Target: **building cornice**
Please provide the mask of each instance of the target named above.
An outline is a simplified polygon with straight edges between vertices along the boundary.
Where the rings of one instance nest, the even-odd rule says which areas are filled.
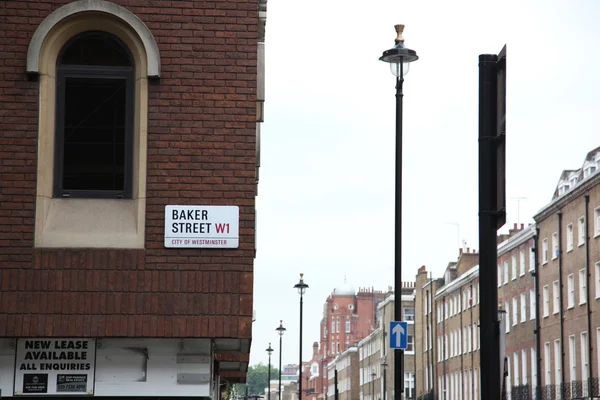
[[[536,230],[536,225],[532,225],[518,233],[512,237],[500,243],[497,247],[497,255],[498,257],[512,250],[535,236]]]
[[[533,217],[536,223],[540,223],[561,209],[570,202],[586,193],[591,189],[600,183],[600,173],[596,173],[588,177],[575,187],[566,193],[551,202],[545,206]]]

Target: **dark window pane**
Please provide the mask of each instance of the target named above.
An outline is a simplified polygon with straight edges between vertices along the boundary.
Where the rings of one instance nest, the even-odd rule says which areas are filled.
[[[124,190],[125,151],[126,117],[125,119],[126,79],[72,78],[65,78],[64,150],[63,163],[63,190]]]
[[[114,66],[131,66],[132,64],[128,53],[117,40],[105,34],[87,33],[82,35],[69,44],[67,48],[63,50],[60,64],[67,65],[91,65]]]

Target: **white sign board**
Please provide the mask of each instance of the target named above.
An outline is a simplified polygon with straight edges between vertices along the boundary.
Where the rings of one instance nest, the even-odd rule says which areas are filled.
[[[164,245],[168,248],[237,248],[239,244],[239,206],[194,206],[166,205],[165,210],[165,224]]]
[[[96,346],[96,339],[18,339],[17,345],[14,386],[14,395],[37,395],[41,396],[56,395],[94,395],[94,377]]]

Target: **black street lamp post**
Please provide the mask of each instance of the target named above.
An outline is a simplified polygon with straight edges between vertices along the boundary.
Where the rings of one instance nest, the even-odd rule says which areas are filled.
[[[402,246],[402,117],[403,95],[402,88],[404,79],[403,77],[408,71],[410,63],[419,60],[416,52],[405,47],[402,33],[405,25],[394,25],[397,33],[394,47],[385,51],[379,59],[390,64],[392,74],[396,77],[396,132],[395,173],[395,245],[394,268],[395,272],[394,287],[395,304],[394,319],[402,322],[402,266],[401,262]],[[394,354],[394,398],[398,400],[402,397],[404,380],[403,371],[404,351],[400,349],[395,349]]]
[[[371,384],[372,400],[375,400],[375,395],[374,386],[376,375],[377,374],[373,371],[372,370],[371,377],[372,379]]]
[[[283,327],[282,322],[282,320],[280,320],[280,325],[276,329],[280,337],[279,359],[279,373],[278,394],[278,400],[282,400],[281,385],[282,363],[282,337],[284,333],[287,330]]]
[[[300,318],[299,341],[299,380],[298,389],[299,400],[302,400],[302,346],[303,314],[303,295],[306,291],[309,286],[304,282],[303,278],[303,274],[301,272],[300,277],[300,281],[293,287],[297,289],[300,296]]]
[[[385,400],[386,400],[386,373],[387,361],[386,363],[385,359],[381,365],[383,368],[383,394],[382,399]]]
[[[267,400],[270,400],[271,388],[270,389],[271,375],[271,356],[274,350],[271,347],[271,343],[269,343],[269,347],[266,350],[268,354],[268,385]]]

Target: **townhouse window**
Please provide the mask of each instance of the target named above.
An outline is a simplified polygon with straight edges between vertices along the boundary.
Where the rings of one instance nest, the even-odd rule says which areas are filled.
[[[542,256],[543,264],[546,264],[548,261],[548,241],[546,237],[542,242]]]
[[[512,316],[512,325],[515,326],[517,325],[518,321],[518,298],[516,297],[515,296],[512,300],[513,315]]]
[[[415,398],[415,376],[413,372],[405,372],[404,375],[404,398],[407,399],[411,399]]]
[[[587,292],[586,279],[586,270],[584,269],[580,269],[579,272],[579,304],[581,305],[585,304],[587,300],[586,297]]]
[[[518,352],[514,352],[513,356],[514,382],[515,387],[520,385],[519,365],[519,356]]]
[[[510,332],[510,328],[511,324],[510,319],[510,304],[507,300],[504,304],[505,305],[506,317],[507,315],[505,326],[505,332],[508,333]]]
[[[568,223],[566,232],[567,246],[567,251],[571,251],[573,248],[573,225]]]
[[[508,284],[509,280],[509,267],[508,260],[507,260],[505,261],[504,262],[504,284]]]
[[[554,344],[554,352],[555,380],[555,384],[558,385],[562,383],[561,370],[562,369],[560,351],[560,341],[555,339]]]
[[[517,258],[515,254],[514,253],[511,257],[512,267],[512,280],[516,280],[517,278]]]
[[[531,378],[532,384],[535,388],[537,384],[537,362],[536,349],[534,346],[530,351],[531,357],[531,361],[530,359],[532,373],[531,374]]]
[[[457,335],[458,352],[458,356],[459,355],[463,354],[462,341],[462,331],[463,330],[459,329],[456,331]]]
[[[549,287],[550,286],[546,285],[543,288],[543,317],[548,317],[549,315]]]
[[[526,322],[527,317],[526,308],[527,303],[526,300],[526,293],[522,293],[520,296],[521,307],[520,314],[521,319],[519,320],[522,322]]]
[[[544,358],[545,376],[545,380],[544,384],[546,385],[550,385],[552,384],[551,375],[551,362],[550,358],[551,356],[550,343],[546,342],[544,346]]]
[[[350,319],[346,319],[345,324],[345,331],[346,333],[350,333],[351,331],[351,323]]]
[[[597,262],[595,265],[595,295],[596,299],[600,298],[600,262]]]
[[[585,217],[583,216],[578,219],[578,246],[582,246],[585,242],[585,238],[586,234],[585,229]]]
[[[524,348],[521,352],[521,363],[522,383],[524,385],[526,385],[528,381],[527,376],[527,352]]]
[[[507,378],[506,376],[507,386],[506,390],[507,394],[507,398],[511,398],[510,392],[511,392],[512,385],[511,381],[512,377],[511,368],[511,357],[507,355],[506,359],[507,369]]]
[[[467,345],[467,351],[470,352],[472,351],[472,332],[471,327],[470,325],[466,327]]]
[[[406,321],[414,321],[415,319],[415,309],[413,308],[404,308],[403,313],[404,311],[404,317]]]
[[[481,341],[477,339],[480,338],[480,328],[478,324],[474,324],[475,334],[475,342],[477,346],[477,349],[481,348],[480,347],[480,343]]]
[[[570,376],[570,380],[573,381],[577,380],[576,377],[576,354],[575,341],[575,337],[576,336],[573,335],[569,336],[569,358]]]
[[[588,378],[588,351],[587,332],[582,332],[580,335],[580,348],[581,368],[582,374],[581,374],[583,382],[587,382]]]
[[[470,285],[467,289],[467,298],[469,306],[470,308],[473,304],[472,297],[472,288]]]
[[[54,184],[54,197],[113,198],[132,198],[134,85],[134,69],[132,57],[127,47],[115,36],[101,32],[85,32],[74,37],[63,48],[57,60],[57,88]]]
[[[409,352],[414,352],[414,336],[412,335],[408,335],[407,338],[407,346],[406,351]]]
[[[525,258],[525,251],[521,249],[520,254],[519,264],[520,270],[520,276],[524,276],[526,271]]]
[[[501,264],[497,264],[497,286],[500,287],[502,286],[502,266]]]
[[[599,236],[600,234],[600,207],[594,210],[594,218],[595,216],[594,223],[594,237]]]
[[[574,276],[575,275],[571,274],[568,277],[568,308],[573,308],[574,306],[575,299],[574,286]]]
[[[554,260],[558,257],[559,253],[559,250],[558,233],[556,232],[552,234],[552,260]]]
[[[479,304],[479,292],[480,294],[479,288],[479,284],[478,282],[475,286],[475,300],[476,304]]]
[[[529,252],[530,255],[529,260],[529,271],[534,271],[535,265],[535,248],[532,247]]]
[[[558,314],[560,309],[559,296],[560,292],[559,291],[559,282],[554,280],[553,285],[553,312],[554,314]]]
[[[529,294],[530,298],[530,320],[535,320],[536,314],[537,313],[536,306],[536,301],[535,290],[533,289],[531,289]]]
[[[335,321],[332,317],[331,324],[331,329],[332,333],[335,333]]]

